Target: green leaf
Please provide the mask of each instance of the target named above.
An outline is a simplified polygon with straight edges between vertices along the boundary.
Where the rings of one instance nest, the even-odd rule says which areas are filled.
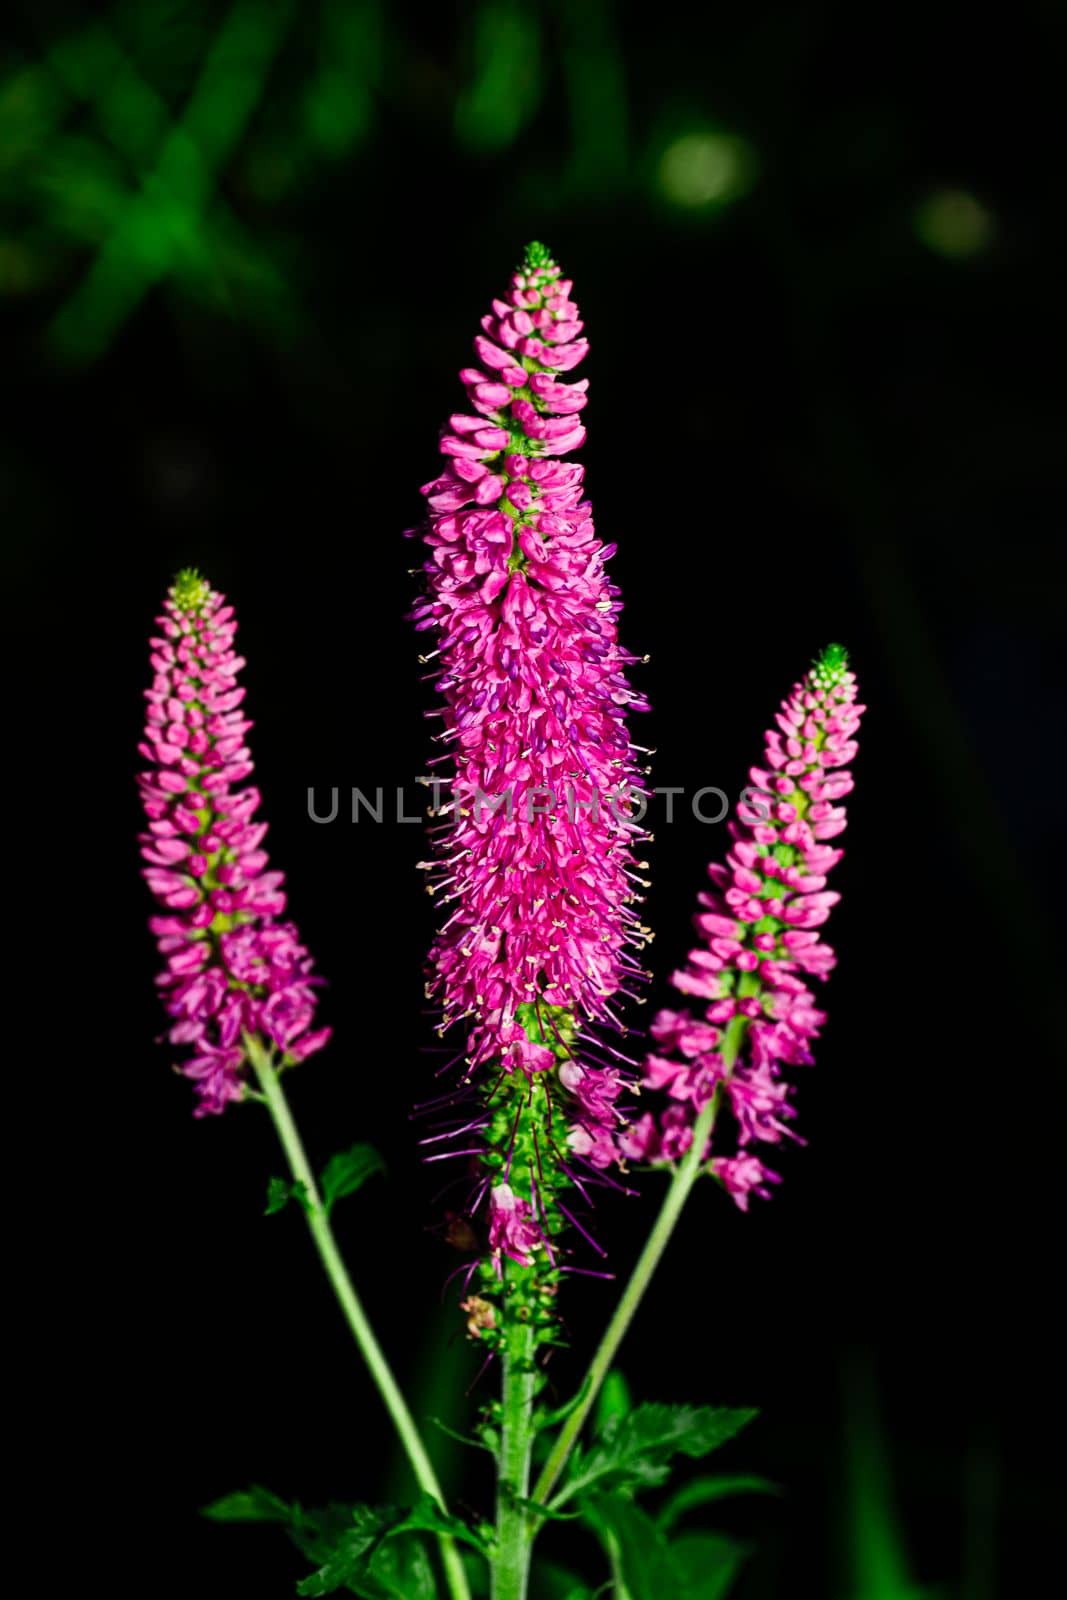
[[[267,1201],[264,1215],[272,1215],[282,1210],[291,1199],[296,1199],[306,1211],[310,1208],[306,1187],[300,1180],[292,1182],[273,1176],[268,1182]]]
[[[378,1172],[385,1172],[385,1163],[378,1151],[368,1144],[356,1144],[346,1151],[332,1155],[323,1171],[321,1177],[324,1207],[329,1215],[337,1200],[344,1198],[358,1191],[371,1176]]]
[[[596,1432],[600,1432],[611,1422],[612,1418],[624,1416],[634,1408],[628,1384],[621,1371],[616,1369],[608,1373],[597,1400],[594,1424]]]
[[[682,1600],[666,1540],[646,1513],[623,1493],[593,1495],[581,1500],[583,1517],[600,1539],[612,1562],[613,1571],[624,1578],[631,1600]]]
[[[422,1541],[411,1537],[388,1539],[377,1548],[371,1557],[365,1576],[350,1581],[349,1586],[353,1592],[370,1600],[436,1600],[438,1592],[431,1562]]]
[[[342,1588],[351,1588],[366,1575],[371,1555],[384,1536],[387,1526],[381,1514],[364,1505],[350,1508],[349,1527],[339,1536],[317,1571],[297,1584],[297,1593],[302,1596],[320,1597],[333,1593]]]
[[[749,1553],[748,1548],[718,1534],[689,1534],[670,1544],[651,1518],[624,1493],[590,1495],[581,1502],[584,1516],[600,1539],[611,1560],[613,1572],[625,1585],[631,1600],[723,1600]]]
[[[749,1547],[717,1534],[705,1533],[684,1536],[671,1544],[669,1555],[676,1574],[678,1600],[720,1600],[727,1595],[750,1552]]]
[[[485,1559],[465,1551],[462,1556],[463,1564],[472,1595],[484,1600],[489,1596],[489,1571]]]
[[[645,1488],[661,1485],[668,1476],[670,1458],[678,1452],[699,1459],[729,1440],[757,1414],[755,1410],[647,1404],[627,1413],[611,1416],[586,1450],[573,1456],[567,1479],[552,1503],[554,1509],[576,1493],[600,1481],[607,1486]]]
[[[537,1561],[534,1565],[531,1578],[531,1592],[539,1600],[592,1600],[593,1591],[578,1575],[551,1561]]]
[[[539,1434],[562,1423],[584,1400],[589,1390],[591,1381],[588,1374],[577,1393],[568,1401],[556,1409],[548,1411],[544,1411],[538,1408],[535,1414],[535,1424]]]
[[[559,1566],[554,1562],[534,1562],[531,1592],[537,1595],[537,1600],[593,1600],[593,1590],[575,1573],[569,1573],[564,1566]]]
[[[391,1537],[409,1531],[427,1531],[451,1536],[456,1540],[467,1544],[483,1554],[489,1554],[489,1540],[478,1530],[472,1528],[461,1520],[446,1514],[429,1494],[423,1493],[410,1511],[401,1514],[401,1518],[387,1529],[387,1536]]]
[[[556,1510],[538,1501],[529,1498],[518,1496],[512,1496],[513,1503],[530,1511],[542,1519],[561,1521],[574,1520],[581,1515],[578,1511],[565,1512]]]
[[[202,1508],[201,1515],[211,1520],[221,1522],[270,1522],[288,1525],[294,1516],[294,1508],[267,1489],[254,1484],[250,1489],[229,1494]]]
[[[380,1580],[376,1563],[379,1551],[390,1541],[410,1532],[445,1533],[485,1554],[489,1546],[481,1533],[443,1512],[430,1495],[423,1494],[411,1509],[388,1507],[375,1510],[361,1505],[347,1508],[347,1525],[333,1525],[325,1539],[312,1531],[312,1540],[301,1546],[311,1558],[320,1561],[320,1569],[298,1584],[298,1595],[316,1597],[326,1595],[345,1587],[359,1594],[380,1595],[391,1591],[372,1586]],[[303,1514],[303,1524],[292,1529],[298,1545],[308,1529],[314,1529],[316,1513]],[[342,1508],[327,1508],[332,1517]]]
[[[335,1547],[351,1528],[354,1510],[360,1509],[349,1504],[331,1503],[326,1506],[307,1511],[295,1506],[293,1519],[289,1529],[289,1536],[297,1548],[313,1565],[320,1566],[328,1561]]]
[[[314,1564],[321,1565],[328,1561],[336,1547],[352,1529],[354,1515],[368,1514],[366,1508],[334,1503],[314,1510],[306,1510],[297,1504],[289,1504],[263,1486],[254,1485],[250,1489],[231,1494],[203,1508],[202,1514],[212,1520],[222,1522],[269,1522],[284,1526],[296,1547]]]
[[[409,1536],[421,1532],[450,1535],[486,1556],[492,1529],[475,1529],[443,1512],[431,1496],[425,1494],[410,1508],[390,1506],[374,1509],[367,1506],[332,1504],[312,1511],[289,1503],[258,1485],[225,1497],[204,1508],[204,1515],[216,1521],[272,1522],[285,1526],[294,1544],[318,1569],[298,1584],[298,1595],[316,1597],[331,1594],[342,1588],[374,1600],[431,1600],[436,1594],[433,1573],[421,1540]]]
[[[496,1451],[496,1444],[489,1444],[482,1438],[460,1432],[438,1417],[430,1416],[426,1419],[448,1437],[459,1443],[472,1448],[483,1450],[495,1455]]]
[[[668,1533],[688,1510],[735,1495],[747,1493],[780,1494],[779,1486],[761,1477],[749,1475],[718,1475],[698,1478],[684,1485],[673,1493],[662,1505],[655,1519],[661,1531]]]

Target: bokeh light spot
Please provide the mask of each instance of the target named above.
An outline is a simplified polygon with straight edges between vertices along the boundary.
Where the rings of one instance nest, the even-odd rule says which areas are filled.
[[[914,215],[915,232],[922,243],[935,254],[952,259],[963,259],[983,253],[991,244],[995,231],[995,220],[992,213],[971,194],[960,190],[941,190],[928,195],[916,207]]]
[[[665,149],[659,164],[659,185],[665,197],[674,204],[693,209],[723,206],[736,199],[750,187],[755,165],[752,149],[740,136],[722,132],[705,131],[690,133],[676,139]]]

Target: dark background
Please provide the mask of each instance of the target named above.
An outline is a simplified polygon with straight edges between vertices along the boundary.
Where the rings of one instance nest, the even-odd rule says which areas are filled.
[[[202,4],[18,9],[0,56],[5,224],[0,273],[10,411],[0,448],[14,622],[30,620],[29,677],[54,659],[44,619],[72,645],[49,720],[56,855],[70,864],[44,936],[53,968],[31,1082],[37,1159],[69,1140],[47,1273],[55,1299],[40,1488],[86,1507],[91,1529],[62,1565],[116,1593],[287,1596],[302,1565],[275,1533],[209,1526],[196,1508],[254,1480],[307,1503],[407,1493],[389,1434],[293,1214],[262,1218],[264,1187],[281,1160],[255,1107],[194,1125],[188,1086],[168,1071],[137,861],[134,775],[150,624],[175,568],[196,563],[237,603],[271,848],[321,972],[334,1044],[292,1078],[292,1101],[315,1159],[358,1137],[384,1150],[390,1173],[339,1213],[341,1239],[418,1410],[463,1423],[478,1362],[437,1293],[456,1258],[435,1234],[437,1176],[420,1168],[408,1113],[431,1079],[419,966],[432,929],[417,826],[345,820],[351,786],[410,797],[431,747],[409,610],[420,547],[406,541],[479,319],[531,237],[546,238],[575,285],[590,337],[587,484],[626,602],[624,642],[643,654],[655,783],[739,790],[775,704],[829,638],[848,644],[868,709],[831,934],[841,962],[823,996],[830,1018],[798,1100],[808,1148],[784,1154],[781,1192],[744,1218],[710,1190],[694,1200],[623,1353],[638,1397],[758,1405],[763,1416],[722,1460],[781,1482],[782,1500],[723,1504],[718,1524],[757,1541],[738,1594],[889,1600],[922,1590],[974,1600],[1043,1591],[1054,1567],[1062,1079],[1058,891],[1062,782],[1062,87],[1064,12],[1038,3],[981,18],[974,8],[801,6],[466,5],[435,13],[343,3],[294,11],[255,65],[273,12],[244,6],[250,29],[193,132],[204,182],[164,148],[231,13]],[[682,810],[652,845],[655,1003],[683,954],[703,866],[726,836]],[[575,1282],[565,1304],[573,1345],[549,1369],[562,1396],[575,1384],[612,1299],[609,1285]],[[622,1274],[649,1222],[656,1182],[640,1200],[603,1205],[597,1226]],[[435,1448],[461,1503],[489,1508],[488,1465],[441,1438]],[[308,786],[343,790],[338,822],[309,821]],[[243,86],[252,85],[244,123],[207,151]]]

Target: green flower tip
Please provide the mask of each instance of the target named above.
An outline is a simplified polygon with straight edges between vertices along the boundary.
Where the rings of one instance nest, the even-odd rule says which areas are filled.
[[[830,643],[814,661],[811,673],[812,682],[817,687],[825,689],[832,688],[841,682],[848,670],[849,661],[847,649],[838,643]]]
[[[211,593],[210,586],[196,568],[184,568],[177,574],[171,589],[171,596],[179,609],[185,612],[200,610],[205,604]]]
[[[523,261],[520,270],[526,274],[536,274],[558,268],[547,246],[539,241],[533,241],[526,246]]]

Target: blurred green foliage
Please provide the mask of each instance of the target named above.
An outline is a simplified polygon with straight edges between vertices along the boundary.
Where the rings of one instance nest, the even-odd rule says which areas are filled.
[[[844,1501],[837,1524],[838,1536],[844,1540],[845,1600],[939,1600],[945,1591],[916,1584],[911,1577],[906,1534],[895,1505],[888,1439],[883,1428],[875,1380],[869,1357],[855,1352],[843,1371],[844,1409],[843,1426],[845,1465]]]
[[[422,36],[402,9],[376,0],[235,0],[225,11],[198,0],[161,0],[151,7],[116,0],[108,11],[50,32],[38,19],[33,45],[0,61],[0,297],[43,300],[51,350],[66,361],[85,362],[104,353],[147,292],[159,284],[284,344],[308,327],[300,290],[303,243],[293,206],[328,168],[360,159],[389,138],[391,118],[424,123],[476,162],[507,158],[501,175],[521,205],[536,209],[639,192],[669,216],[712,221],[758,186],[762,161],[751,137],[722,119],[722,107],[679,100],[670,78],[638,113],[617,7],[608,0],[473,0],[458,12],[450,40]],[[935,255],[959,262],[988,251],[997,230],[991,210],[964,189],[936,188],[917,200],[910,215],[915,239]]]
[[[160,284],[286,341],[305,323],[292,265],[301,247],[284,207],[324,166],[353,158],[394,111],[417,117],[431,111],[449,127],[458,148],[487,158],[511,151],[555,96],[566,105],[565,153],[554,174],[537,160],[515,159],[517,191],[535,199],[604,194],[639,184],[681,210],[719,210],[747,192],[757,168],[752,147],[730,129],[698,127],[634,156],[626,71],[614,9],[606,0],[589,0],[582,6],[480,0],[463,11],[449,60],[436,62],[407,36],[404,19],[377,0],[327,0],[302,8],[287,0],[237,0],[221,17],[198,0],[168,0],[150,9],[120,2],[104,15],[40,40],[38,53],[0,64],[0,295],[46,300],[49,345],[65,361],[86,362],[104,353],[149,289]]]
[[[456,94],[454,123],[457,137],[472,150],[496,150],[510,145],[537,108],[540,92],[540,33],[536,12],[520,0],[503,0],[478,7],[470,32],[471,78]]]
[[[374,93],[381,80],[385,23],[380,0],[324,0],[320,12],[320,31],[317,66],[305,90],[303,101],[303,128],[310,147],[331,160],[345,156],[369,130],[374,112]]]

